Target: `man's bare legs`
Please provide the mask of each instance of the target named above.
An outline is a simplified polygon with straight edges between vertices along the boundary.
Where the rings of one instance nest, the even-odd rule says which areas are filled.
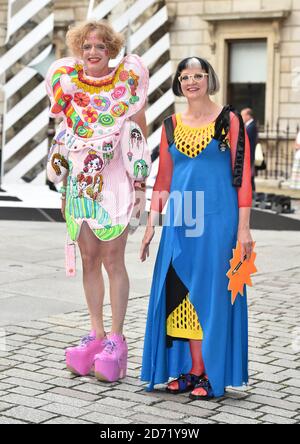
[[[103,264],[108,274],[110,285],[110,297],[112,313],[112,326],[111,333],[122,334],[128,304],[129,294],[129,280],[125,264],[125,251],[128,235],[128,227],[125,232],[117,239],[107,242],[102,242],[101,248]]]
[[[78,242],[81,254],[83,269],[83,284],[88,307],[91,319],[92,330],[96,331],[96,336],[98,340],[105,336],[105,332],[103,322],[103,308],[104,292],[105,292],[102,272],[101,247],[101,242],[94,234],[89,227],[87,223],[83,222]]]
[[[99,241],[89,227],[85,221],[82,226],[78,242],[81,254],[83,267],[83,283],[87,302],[91,319],[92,329],[96,331],[96,338],[104,338],[105,334],[103,318],[104,282],[101,268],[103,264],[108,274],[110,285],[110,296],[112,311],[112,333],[122,334],[129,296],[129,281],[127,271],[125,265],[125,251],[128,234],[128,228],[119,238],[107,242]]]

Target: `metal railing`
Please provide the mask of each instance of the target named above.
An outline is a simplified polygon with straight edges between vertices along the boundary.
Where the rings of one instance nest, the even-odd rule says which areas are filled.
[[[294,130],[292,132],[288,123],[284,129],[278,120],[278,122],[275,129],[271,128],[269,124],[266,123],[265,132],[260,134],[259,141],[261,143],[264,154],[266,166],[265,170],[257,172],[258,177],[266,179],[284,180],[288,180],[291,174],[295,152],[295,141],[300,128],[298,127]]]

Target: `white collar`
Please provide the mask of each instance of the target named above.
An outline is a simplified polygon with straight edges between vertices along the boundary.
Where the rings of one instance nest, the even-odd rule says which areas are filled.
[[[246,127],[248,127],[253,121],[254,123],[254,119],[253,118],[246,123]]]

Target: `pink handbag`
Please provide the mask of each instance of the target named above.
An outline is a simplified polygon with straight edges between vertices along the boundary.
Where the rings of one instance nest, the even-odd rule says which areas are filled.
[[[68,235],[65,247],[65,255],[66,275],[68,277],[75,277],[76,275],[76,244],[72,241],[70,239]]]

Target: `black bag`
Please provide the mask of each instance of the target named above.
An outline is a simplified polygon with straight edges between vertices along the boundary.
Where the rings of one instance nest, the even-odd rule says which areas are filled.
[[[260,166],[255,166],[255,170],[258,171],[262,171],[267,169],[267,165],[264,159],[262,163]]]

